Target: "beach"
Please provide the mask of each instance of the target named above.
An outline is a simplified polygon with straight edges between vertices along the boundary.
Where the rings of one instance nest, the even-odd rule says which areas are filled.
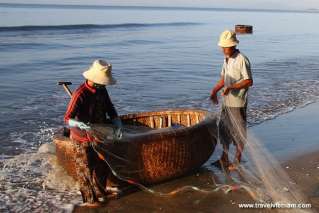
[[[307,195],[312,206],[318,213],[319,209],[319,170],[318,166],[319,162],[319,151],[310,153],[306,154],[297,157],[284,163],[283,162],[283,166],[291,178],[293,180],[299,185],[303,192]]]
[[[276,212],[276,209],[240,209],[238,204],[245,203],[256,203],[245,191],[237,191],[226,195],[223,193],[217,193],[208,195],[194,192],[191,192],[169,198],[160,198],[153,195],[141,192],[137,192],[117,200],[111,201],[105,207],[97,208],[75,207],[74,212],[136,212],[217,212]],[[318,167],[319,161],[319,151],[303,155],[282,163],[283,167],[289,175],[291,179],[295,181],[305,194],[312,206],[311,210],[315,212],[319,212],[319,171]],[[189,183],[204,186],[208,184],[207,182],[211,181],[210,175],[200,174],[198,177],[194,176],[180,179],[154,188],[161,190],[169,190],[177,186],[176,182],[180,182],[181,185]],[[174,187],[168,187],[164,185],[174,185]]]
[[[276,159],[278,159],[283,169],[305,196],[307,200],[312,206],[311,210],[315,212],[319,210],[319,142],[317,128],[319,122],[318,115],[319,103],[313,103],[305,107],[281,116],[275,119],[253,127],[249,129],[257,138],[261,139],[265,147],[270,146],[277,142],[286,144],[287,150],[279,150],[273,153]],[[252,204],[257,203],[252,198],[248,192],[242,189],[232,191],[227,194],[221,191],[208,193],[196,192],[191,190],[187,192],[182,192],[174,196],[161,197],[148,193],[139,191],[125,196],[120,199],[111,201],[104,207],[95,209],[82,207],[75,207],[74,212],[101,212],[105,211],[114,212],[217,212],[276,212],[276,209],[247,209],[239,208],[239,204]],[[155,191],[168,192],[184,186],[190,185],[198,187],[203,189],[207,189],[217,183],[233,183],[236,172],[229,172],[229,176],[222,174],[212,166],[208,166],[197,173],[189,176],[174,180],[152,187]],[[283,123],[290,124],[284,126],[283,129],[277,127]],[[273,135],[266,134],[261,130],[266,130]]]

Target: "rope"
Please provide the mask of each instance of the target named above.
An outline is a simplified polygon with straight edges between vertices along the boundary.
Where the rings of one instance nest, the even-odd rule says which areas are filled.
[[[142,190],[142,191],[161,197],[166,197],[173,196],[179,193],[186,191],[194,191],[206,194],[214,193],[220,191],[220,190],[227,194],[232,191],[236,191],[240,189],[243,189],[247,191],[253,198],[256,197],[256,196],[251,188],[247,186],[235,184],[236,185],[220,184],[216,184],[217,187],[212,189],[202,189],[198,187],[189,185],[185,186],[179,188],[166,193],[162,192],[156,191],[134,180],[124,177],[120,176],[112,167],[110,164],[102,154],[97,151],[95,147],[97,145],[93,142],[89,143],[100,158],[102,160],[107,164],[111,171],[113,175],[122,181],[135,186]]]
[[[94,128],[91,128],[94,130],[87,131],[87,135],[90,140],[90,145],[95,152],[101,160],[106,163],[110,170],[113,175],[120,180],[129,184],[137,187],[144,192],[149,193],[156,196],[163,197],[168,197],[173,196],[179,193],[187,191],[193,191],[202,193],[206,194],[215,193],[221,190],[225,194],[242,189],[248,192],[249,195],[254,199],[257,197],[252,188],[247,185],[243,184],[215,184],[216,187],[211,189],[202,189],[196,186],[188,185],[178,188],[169,192],[160,192],[152,189],[132,179],[125,177],[123,177],[116,172],[107,160],[104,155],[97,151],[96,146],[96,141],[104,141],[95,135],[97,133],[102,134]],[[115,157],[123,161],[129,162],[128,160],[118,156],[106,149],[102,148],[104,152],[111,156]],[[221,111],[217,117],[217,125],[219,125],[221,116]],[[218,130],[217,140],[219,138],[220,134]]]

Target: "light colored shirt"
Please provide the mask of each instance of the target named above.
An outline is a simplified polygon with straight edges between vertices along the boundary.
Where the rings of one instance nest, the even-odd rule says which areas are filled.
[[[228,60],[224,59],[224,63],[222,68],[221,75],[224,76],[224,86],[228,87],[232,85],[233,84],[238,83],[244,80],[252,79],[251,68],[248,58],[238,51],[231,56]],[[224,105],[230,107],[243,107],[247,105],[248,88],[246,89],[233,89],[227,94],[229,95],[224,96]]]

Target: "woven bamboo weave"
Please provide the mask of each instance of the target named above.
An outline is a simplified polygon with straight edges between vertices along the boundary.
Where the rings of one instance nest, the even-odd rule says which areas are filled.
[[[95,150],[106,159],[114,170],[121,176],[137,181],[144,184],[153,184],[161,182],[184,175],[201,167],[209,158],[215,149],[217,132],[216,116],[212,115],[208,116],[209,112],[203,110],[189,109],[175,109],[152,112],[146,112],[130,114],[121,116],[124,125],[143,126],[151,130],[132,137],[123,138],[119,143],[99,143],[94,145]],[[73,141],[59,133],[53,138],[56,146],[58,161],[76,181]],[[106,163],[101,160],[101,163]]]

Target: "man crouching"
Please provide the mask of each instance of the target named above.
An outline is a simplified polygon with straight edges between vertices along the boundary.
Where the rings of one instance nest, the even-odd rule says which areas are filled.
[[[122,124],[108,94],[105,86],[115,84],[116,80],[111,75],[112,65],[102,60],[96,60],[89,69],[82,74],[86,80],[73,94],[64,117],[65,123],[70,126],[70,137],[75,144],[76,149],[75,158],[77,162],[76,172],[79,178],[80,189],[84,203],[98,204],[98,200],[97,193],[98,193],[105,197],[107,196],[106,187],[106,182],[108,174],[104,172],[110,170],[105,163],[96,163],[100,160],[90,144],[90,137],[87,133],[90,128],[89,124],[101,124],[109,122],[106,116],[106,113],[116,127],[114,133],[115,139],[120,139],[122,134]]]

